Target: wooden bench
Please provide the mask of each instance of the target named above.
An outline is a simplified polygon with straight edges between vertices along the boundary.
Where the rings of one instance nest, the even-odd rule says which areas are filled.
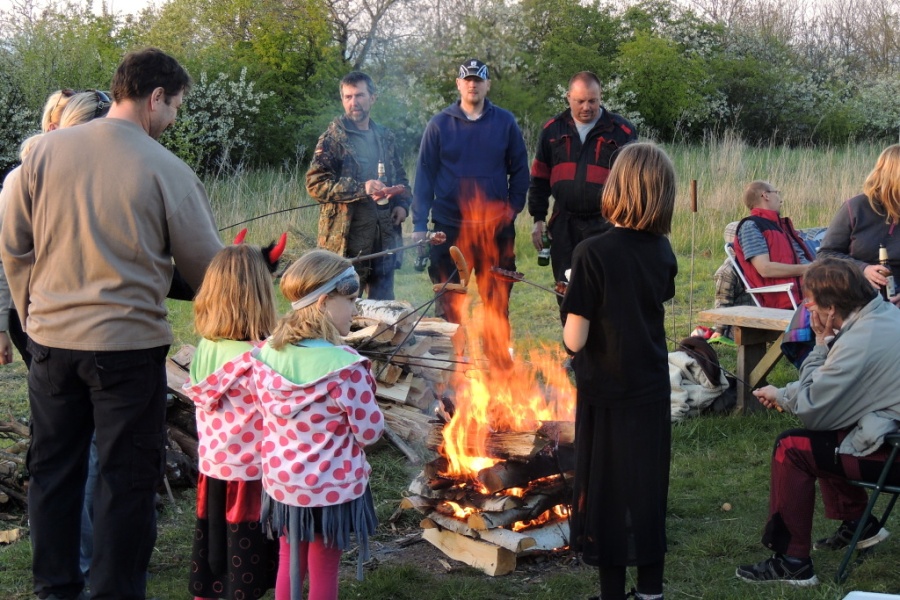
[[[701,311],[698,316],[701,321],[732,326],[737,350],[737,363],[735,375],[738,379],[736,412],[746,412],[760,409],[761,405],[751,392],[765,382],[765,378],[774,367],[782,355],[781,344],[784,333],[795,311],[751,306],[734,306]]]

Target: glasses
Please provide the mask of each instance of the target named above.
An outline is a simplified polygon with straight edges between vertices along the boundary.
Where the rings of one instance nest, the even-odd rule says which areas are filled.
[[[802,303],[803,305],[807,310],[811,310],[812,308],[816,306],[816,302],[814,300],[810,299],[804,299]]]
[[[85,90],[94,93],[97,101],[97,106],[93,118],[97,118],[105,114],[110,107],[112,103],[108,94],[98,90]]]
[[[772,189],[774,190],[768,190],[763,194],[779,194],[782,192],[779,190]]]
[[[79,93],[94,93],[97,102],[97,106],[92,118],[96,118],[102,116],[108,110],[112,103],[108,94],[105,92],[93,89],[88,89],[83,92],[77,91],[70,88],[64,88],[59,91],[59,96],[52,112],[55,113],[64,97],[67,101]]]

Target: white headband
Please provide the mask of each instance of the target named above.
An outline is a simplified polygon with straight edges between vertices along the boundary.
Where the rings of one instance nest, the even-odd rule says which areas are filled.
[[[307,307],[317,302],[319,297],[336,289],[339,283],[351,277],[358,278],[355,269],[351,266],[312,292],[301,298],[291,303],[292,309],[297,310]]]

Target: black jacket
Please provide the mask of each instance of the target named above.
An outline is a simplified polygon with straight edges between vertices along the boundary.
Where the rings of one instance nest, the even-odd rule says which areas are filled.
[[[624,145],[637,139],[637,131],[633,124],[619,115],[603,109],[599,120],[588,134],[583,145],[569,109],[547,122],[544,126],[531,170],[531,179],[527,198],[529,212],[536,221],[545,221],[548,213],[550,194],[555,198],[554,213],[561,211],[582,215],[599,215],[601,194],[617,151]]]

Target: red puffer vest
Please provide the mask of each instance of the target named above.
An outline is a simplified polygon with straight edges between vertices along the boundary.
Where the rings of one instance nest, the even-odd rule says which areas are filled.
[[[752,221],[762,233],[768,246],[770,261],[787,264],[800,264],[801,260],[797,255],[790,239],[795,240],[806,256],[807,260],[811,261],[815,258],[813,253],[795,230],[790,219],[780,217],[776,211],[758,208],[753,208],[750,215],[742,220],[737,227],[738,232],[746,221]],[[792,282],[795,284],[793,291],[794,299],[799,304],[801,297],[801,277],[764,278],[745,257],[737,235],[734,242],[735,254],[747,281],[753,288]],[[756,297],[763,307],[789,309],[793,308],[787,294],[761,294]]]

